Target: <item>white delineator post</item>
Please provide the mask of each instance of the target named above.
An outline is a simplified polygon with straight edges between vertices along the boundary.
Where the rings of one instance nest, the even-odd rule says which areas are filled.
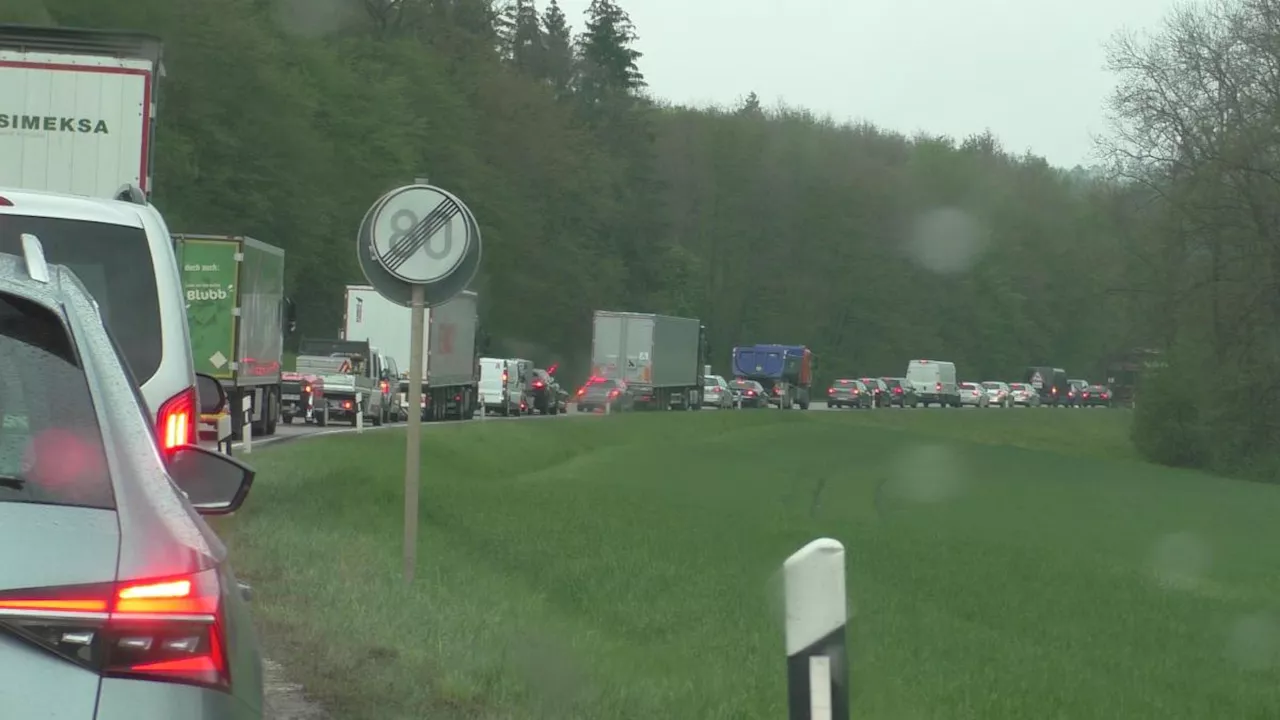
[[[362,403],[362,393],[357,392],[355,396],[356,430],[358,434],[363,432],[364,418]]]
[[[486,416],[485,398],[483,394],[480,394],[478,398],[478,406],[480,420],[484,420]]]
[[[251,453],[252,445],[252,395],[245,395],[242,399],[242,429],[243,441],[242,446],[245,453],[247,454]]]
[[[785,590],[785,639],[787,662],[789,720],[850,720],[847,655],[847,634],[848,604],[846,590],[845,548],[838,540],[820,537],[806,545],[787,559],[782,567]]]

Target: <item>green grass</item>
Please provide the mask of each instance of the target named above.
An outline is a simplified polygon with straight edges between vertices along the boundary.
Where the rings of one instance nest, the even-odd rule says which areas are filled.
[[[422,529],[418,581],[409,589],[400,580],[403,434],[393,431],[313,440],[254,452],[262,475],[241,515],[219,524],[241,576],[253,583],[266,648],[340,718],[744,719],[785,717],[782,634],[773,573],[786,556],[815,536],[835,536],[848,547],[855,716],[866,718],[1271,718],[1279,705],[1280,489],[1159,468],[1128,459],[1123,412],[889,410],[856,413],[710,412],[440,426],[423,433]]]

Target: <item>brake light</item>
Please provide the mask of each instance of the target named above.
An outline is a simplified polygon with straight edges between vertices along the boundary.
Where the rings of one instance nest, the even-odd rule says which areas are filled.
[[[536,389],[540,389],[544,387],[544,383],[540,380],[535,380],[532,386]]]
[[[309,385],[304,385],[302,389],[303,393],[311,393],[313,388]]]
[[[1056,386],[1055,386],[1051,388],[1051,394],[1057,394],[1058,390]]]
[[[1087,398],[1089,397],[1089,393],[1086,391],[1081,393],[1083,398]]]
[[[577,395],[580,396],[584,395],[585,393],[586,388],[584,387],[582,388],[581,388],[577,391]]]
[[[835,392],[835,388],[829,388],[828,390],[828,394],[832,396]]]
[[[753,396],[755,395],[755,391],[753,390],[748,390],[744,393],[748,396]]]
[[[195,444],[197,440],[197,428],[194,420],[197,406],[197,392],[195,387],[189,387],[163,403],[157,414],[157,427],[162,449],[171,450],[186,444]]]
[[[0,195],[0,206],[7,207],[13,207],[14,205],[11,201],[4,197]]]
[[[617,397],[621,394],[619,389],[615,389],[609,392],[609,398],[615,398]]]
[[[344,401],[342,404],[343,409],[348,410],[352,409],[353,404],[352,401]]]
[[[1103,399],[1108,399],[1110,395],[1106,392],[1102,392],[1101,397]]]
[[[387,393],[389,390],[389,382],[385,380],[380,382],[380,391],[383,393]]]
[[[773,394],[778,395],[781,393],[780,388],[779,388],[775,386],[773,389]]]
[[[129,582],[18,590],[0,593],[0,618],[33,643],[68,660],[106,676],[201,685],[221,689],[230,687],[218,574],[216,568],[188,575]]]
[[[895,387],[893,391],[894,391],[895,394],[901,394],[904,390],[900,387]]]
[[[509,376],[508,371],[504,370],[502,376],[502,381],[505,386],[507,384],[509,380]]]
[[[935,391],[940,392],[942,389],[942,384],[940,383],[936,383],[935,386]]]

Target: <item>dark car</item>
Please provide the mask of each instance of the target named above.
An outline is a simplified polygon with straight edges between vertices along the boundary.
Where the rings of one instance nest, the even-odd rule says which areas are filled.
[[[1102,385],[1092,384],[1080,390],[1080,405],[1084,407],[1112,407],[1113,397],[1110,388]]]
[[[603,379],[596,381],[590,382],[580,390],[577,399],[577,404],[579,412],[593,412],[597,410],[608,412],[616,412],[634,409],[634,398],[628,391],[626,385],[623,381],[614,379]]]
[[[1079,379],[1068,379],[1068,404],[1073,407],[1079,407],[1083,406],[1083,392],[1088,388],[1090,384],[1087,380]]]
[[[865,385],[862,380],[853,378],[837,378],[827,390],[827,407],[832,408],[850,407],[855,408],[871,408],[876,399],[873,390]]]
[[[763,385],[758,382],[742,378],[736,378],[728,383],[735,396],[739,408],[753,408],[757,409],[770,407],[770,403]]]
[[[0,541],[7,552],[0,566],[0,716],[7,718],[95,718],[99,720],[247,720],[264,714],[261,658],[248,603],[250,592],[234,576],[222,543],[200,516],[234,512],[250,490],[254,471],[230,457],[192,444],[167,443],[151,422],[152,416],[119,344],[106,327],[98,306],[80,281],[64,267],[46,264],[36,238],[24,239],[26,258],[0,254]],[[201,413],[218,414],[226,405],[226,393],[215,378],[197,374],[195,400]]]
[[[1039,395],[1041,406],[1069,406],[1071,402],[1071,387],[1064,369],[1044,366],[1034,366],[1028,368],[1025,375],[1024,382],[1031,386]]]
[[[904,378],[894,377],[881,377],[881,382],[886,386],[888,393],[888,399],[887,406],[914,407],[918,404],[918,399],[913,385]]]
[[[559,387],[554,378],[547,370],[534,368],[533,373],[533,379],[530,384],[529,391],[531,398],[531,408],[543,415],[557,415],[560,411],[560,394]]]

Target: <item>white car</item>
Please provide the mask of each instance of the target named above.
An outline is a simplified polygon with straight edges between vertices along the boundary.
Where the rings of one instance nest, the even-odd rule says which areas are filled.
[[[717,407],[721,409],[731,409],[735,407],[735,397],[727,382],[722,376],[714,375],[706,375],[704,379],[704,385],[702,399],[702,406]]]
[[[140,386],[163,447],[168,450],[197,441],[198,400],[182,283],[170,234],[162,215],[148,203],[139,188],[124,188],[113,201],[84,196],[0,187],[0,251],[21,255],[23,234],[38,236],[48,261],[68,267],[79,277],[94,298]]]
[[[961,382],[959,385],[959,393],[961,406],[972,406],[982,408],[989,407],[990,401],[987,393],[984,387],[974,382]]]
[[[981,384],[988,396],[989,404],[993,406],[1008,408],[1012,407],[1014,402],[1009,384],[998,381],[986,381]]]

